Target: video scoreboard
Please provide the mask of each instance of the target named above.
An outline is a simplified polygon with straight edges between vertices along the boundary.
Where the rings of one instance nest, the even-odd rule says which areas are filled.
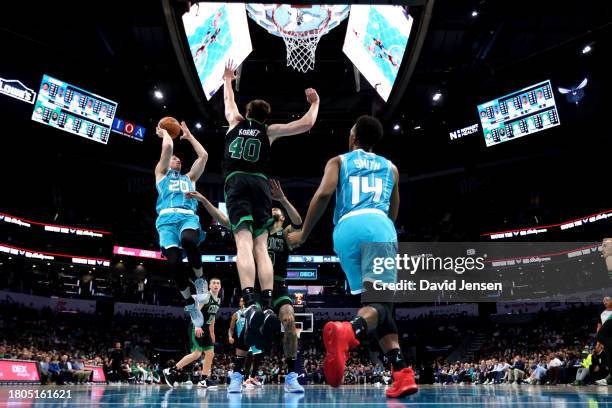
[[[117,103],[110,100],[44,74],[32,116],[32,120],[93,140],[97,142],[107,144],[117,108]]]
[[[560,125],[558,113],[550,81],[547,80],[478,106],[478,111],[487,147]]]

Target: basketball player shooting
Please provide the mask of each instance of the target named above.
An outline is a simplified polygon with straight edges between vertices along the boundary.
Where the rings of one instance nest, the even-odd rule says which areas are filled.
[[[246,305],[245,343],[249,347],[253,345],[265,350],[279,324],[272,310],[273,266],[267,248],[268,229],[273,223],[270,187],[268,183],[268,163],[270,159],[270,144],[281,137],[301,134],[310,130],[315,124],[319,107],[319,97],[316,91],[310,88],[305,91],[307,101],[310,105],[308,112],[298,120],[285,124],[266,124],[271,108],[265,100],[253,100],[247,104],[245,117],[240,113],[236,104],[231,82],[236,79],[235,68],[231,59],[226,65],[224,72],[224,97],[225,115],[229,125],[225,138],[225,148],[223,166],[225,183],[224,187],[229,219],[237,247],[237,265],[242,292]],[[257,270],[261,291],[261,306],[257,304],[253,293]]]
[[[188,141],[194,147],[197,157],[188,173],[181,174],[182,162],[173,152],[173,140],[166,130],[159,127],[155,131],[162,140],[162,149],[160,159],[155,169],[156,185],[158,196],[156,208],[158,215],[156,222],[156,228],[159,234],[162,251],[167,260],[171,274],[186,304],[185,311],[189,313],[194,326],[201,327],[204,323],[204,316],[194,302],[207,303],[210,296],[207,283],[203,276],[201,255],[198,246],[205,239],[205,234],[202,230],[196,213],[198,205],[196,200],[186,197],[184,193],[195,190],[195,184],[202,174],[208,158],[208,154],[202,145],[193,136],[183,121],[181,125],[183,133],[180,139]],[[183,253],[186,253],[190,270],[186,269],[183,264]],[[192,285],[196,291],[196,299],[192,299]]]
[[[386,255],[395,257],[397,250],[397,234],[393,223],[397,217],[399,209],[398,169],[389,160],[372,152],[373,146],[383,137],[383,127],[377,119],[371,116],[360,116],[350,131],[349,142],[349,152],[335,157],[328,161],[319,187],[312,199],[301,231],[290,233],[288,237],[289,244],[296,246],[304,242],[326,209],[332,195],[336,193],[333,240],[335,250],[348,281],[352,295],[361,293],[365,290],[361,269],[361,243],[385,243]],[[386,392],[387,397],[396,398],[418,392],[413,370],[406,366],[398,341],[398,329],[393,319],[393,303],[365,303],[351,322],[329,322],[324,326],[323,337],[326,353],[323,367],[327,383],[336,388],[342,383],[349,349],[356,347],[369,332],[373,333],[393,369],[393,384]]]

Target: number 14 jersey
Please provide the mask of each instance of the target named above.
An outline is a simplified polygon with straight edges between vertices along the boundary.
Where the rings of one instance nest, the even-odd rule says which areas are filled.
[[[387,159],[373,153],[366,152],[362,149],[358,149],[351,152],[341,155],[341,164],[336,192],[336,206],[334,216],[334,224],[337,224],[341,217],[355,210],[372,209],[379,209],[387,215],[394,184],[394,175],[392,163]]]

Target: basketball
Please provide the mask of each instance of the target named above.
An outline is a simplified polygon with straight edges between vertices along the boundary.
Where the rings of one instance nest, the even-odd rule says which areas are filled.
[[[182,132],[181,126],[177,119],[173,117],[164,117],[159,121],[158,126],[163,129],[164,129],[168,132],[172,139],[177,138]]]

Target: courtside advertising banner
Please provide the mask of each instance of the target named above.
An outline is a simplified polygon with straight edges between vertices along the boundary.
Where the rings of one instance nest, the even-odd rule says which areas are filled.
[[[7,382],[35,382],[39,383],[40,381],[39,373],[37,367],[37,363],[32,361],[26,361],[8,360],[0,359],[0,383]]]

